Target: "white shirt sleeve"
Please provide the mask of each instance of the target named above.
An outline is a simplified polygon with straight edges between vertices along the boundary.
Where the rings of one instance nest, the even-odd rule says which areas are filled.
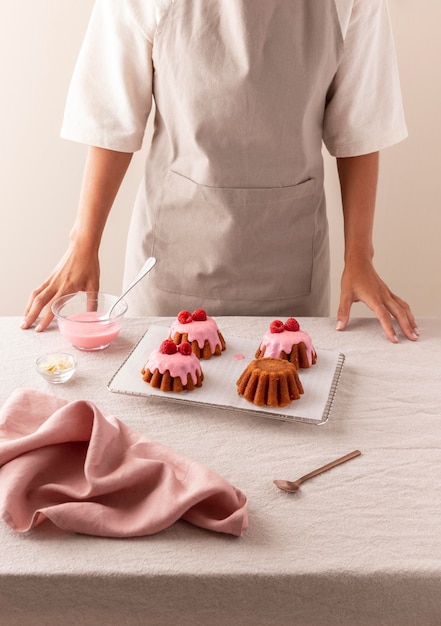
[[[328,94],[328,101],[325,114],[323,140],[331,155],[338,157],[355,156],[377,151],[392,145],[404,139],[407,133],[403,110],[396,56],[388,9],[386,0],[353,0],[350,17],[344,37],[344,50],[343,57]],[[347,0],[340,0],[337,5],[348,5]],[[343,9],[339,19],[343,17]]]
[[[153,1],[145,0],[144,7],[145,29],[141,25],[135,11],[139,4],[120,0],[96,0],[82,47],[76,64],[68,94],[60,137],[91,145],[124,152],[133,152],[141,148],[147,120],[152,104],[152,42],[158,16]]]

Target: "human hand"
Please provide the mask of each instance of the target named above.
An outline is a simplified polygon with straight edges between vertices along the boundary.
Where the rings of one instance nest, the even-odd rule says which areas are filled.
[[[397,343],[398,339],[393,323],[394,318],[404,334],[409,340],[414,341],[418,338],[418,327],[409,305],[390,290],[377,273],[369,260],[365,262],[349,265],[347,264],[342,275],[340,300],[337,317],[337,330],[344,330],[348,325],[351,307],[354,302],[362,301],[373,311],[380,322],[386,336],[392,343]]]
[[[40,286],[31,293],[25,311],[21,328],[26,329],[30,328],[42,312],[44,312],[35,330],[39,333],[48,327],[54,316],[51,310],[51,306],[54,300],[64,295],[78,291],[99,291],[99,277],[100,273],[98,255],[79,251],[71,245],[48,279]]]

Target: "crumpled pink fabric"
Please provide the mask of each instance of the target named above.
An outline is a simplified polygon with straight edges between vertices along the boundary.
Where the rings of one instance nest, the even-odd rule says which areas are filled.
[[[223,478],[204,466],[132,430],[115,417],[103,415],[93,403],[81,400],[70,402],[33,390],[16,390],[0,410],[0,511],[5,521],[15,530],[25,532],[38,525],[46,518],[62,529],[85,534],[110,537],[124,537],[149,535],[165,529],[181,518],[197,526],[214,531],[240,536],[246,528],[248,521],[246,496]]]

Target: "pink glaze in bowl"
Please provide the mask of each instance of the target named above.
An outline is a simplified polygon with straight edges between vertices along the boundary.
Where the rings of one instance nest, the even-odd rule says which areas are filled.
[[[122,299],[113,310],[110,319],[102,319],[119,297],[110,294],[91,292],[78,292],[60,297],[52,304],[52,309],[58,324],[59,329],[64,338],[68,340],[72,346],[80,350],[87,351],[101,350],[107,348],[120,332],[123,319],[127,309],[127,303]]]

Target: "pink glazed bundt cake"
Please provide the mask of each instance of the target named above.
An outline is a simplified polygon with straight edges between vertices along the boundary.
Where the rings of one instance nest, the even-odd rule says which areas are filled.
[[[218,356],[226,349],[226,344],[215,320],[207,315],[204,309],[197,309],[192,313],[184,310],[179,312],[177,318],[172,324],[169,331],[169,339],[173,340],[177,346],[184,342],[190,343],[193,353],[200,359],[210,359],[213,355]]]
[[[255,354],[255,358],[268,357],[285,359],[292,363],[297,369],[310,367],[317,362],[317,355],[312,343],[311,337],[305,332],[300,330],[297,320],[293,318],[289,318],[285,323],[279,320],[275,320],[271,323],[268,331],[264,334],[258,349]]]
[[[180,392],[184,390],[190,391],[197,387],[201,387],[204,376],[201,368],[199,359],[195,356],[188,341],[177,346],[172,340],[165,340],[158,349],[152,352],[141,371],[144,381],[148,383],[152,386],[166,392],[171,391],[176,392]]]

